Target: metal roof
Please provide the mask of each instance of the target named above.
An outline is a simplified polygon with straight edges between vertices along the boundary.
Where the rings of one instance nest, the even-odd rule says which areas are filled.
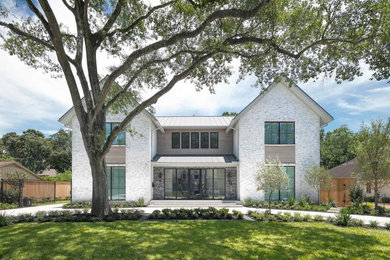
[[[160,123],[163,128],[198,128],[196,127],[205,128],[227,128],[234,116],[156,116],[157,119]]]
[[[238,159],[233,155],[165,155],[159,156],[161,155],[157,155],[153,158],[152,162],[161,163],[237,163]]]

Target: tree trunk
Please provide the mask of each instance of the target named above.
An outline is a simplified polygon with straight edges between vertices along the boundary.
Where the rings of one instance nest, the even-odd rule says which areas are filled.
[[[98,217],[103,217],[112,213],[111,208],[109,204],[108,194],[107,177],[105,163],[106,162],[102,159],[97,158],[90,160],[90,164],[91,168],[93,185],[92,190],[92,206],[91,213]]]
[[[271,214],[271,202],[272,190],[269,195],[269,200],[268,198],[269,204],[269,214]]]
[[[375,178],[374,185],[374,192],[375,206],[375,210],[378,210],[379,193],[377,178]]]

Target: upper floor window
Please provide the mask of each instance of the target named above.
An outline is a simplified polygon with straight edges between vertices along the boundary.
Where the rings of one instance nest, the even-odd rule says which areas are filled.
[[[210,148],[217,149],[218,149],[218,132],[211,132],[210,135]]]
[[[191,132],[191,148],[194,149],[199,148],[199,132]]]
[[[125,131],[121,131],[116,138],[113,143],[113,145],[125,145],[126,143],[126,133]],[[119,126],[119,123],[106,123],[106,139],[111,133],[111,132],[115,127]]]
[[[265,125],[265,144],[295,144],[295,123],[293,122],[266,122]]]
[[[180,133],[178,132],[173,132],[172,135],[172,149],[179,149],[180,147]]]
[[[207,132],[201,132],[201,148],[209,148],[209,133]]]
[[[190,143],[189,132],[182,132],[181,135],[181,148],[186,149],[190,148]]]

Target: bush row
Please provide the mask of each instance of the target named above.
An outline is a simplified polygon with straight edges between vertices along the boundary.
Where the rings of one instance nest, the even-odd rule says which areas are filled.
[[[364,203],[362,204],[356,205],[348,207],[345,207],[340,210],[341,213],[352,214],[366,215],[379,216],[390,217],[390,210],[385,207],[381,206],[379,206],[377,210],[375,209],[374,208],[374,204],[370,203]]]
[[[94,222],[122,220],[138,220],[141,216],[143,211],[135,210],[123,210],[107,216],[103,218],[96,217],[90,214],[86,213],[88,211],[52,211],[48,212],[42,211],[38,212],[35,214],[23,214],[16,216],[8,216],[4,214],[0,214],[0,227],[9,225],[13,224],[29,222],[36,222],[40,223],[45,222]]]
[[[328,203],[316,204],[310,201],[309,199],[305,198],[301,198],[297,201],[292,198],[287,200],[276,202],[272,202],[271,204],[271,208],[278,209],[304,210],[313,211],[325,211],[329,210],[331,206],[335,206],[333,202],[329,201]],[[250,199],[246,199],[245,202],[244,206],[246,207],[265,208],[269,208],[269,202],[265,201],[254,201]]]
[[[336,225],[343,226],[348,226],[363,227],[364,225],[363,220],[357,219],[352,218],[349,214],[343,213],[336,215],[336,217],[329,217],[325,219],[323,216],[319,215],[312,216],[308,214],[294,213],[293,215],[288,212],[282,213],[280,212],[276,214],[271,214],[267,211],[265,212],[248,212],[249,216],[254,219],[258,221],[270,221],[293,222],[321,222],[325,221]],[[376,228],[378,227],[378,221],[370,221],[369,227]],[[385,224],[385,228],[390,231],[390,222]]]
[[[177,209],[163,209],[162,211],[158,210],[154,210],[148,217],[148,219],[243,219],[243,214],[237,210],[233,210],[233,213],[229,213],[229,209],[224,208],[220,209],[217,209],[213,207],[210,207],[206,209],[199,208],[191,209],[183,209],[185,208]]]
[[[18,206],[17,204],[13,203],[9,204],[11,203],[0,203],[0,208],[1,210],[12,209],[17,208]]]
[[[144,207],[145,205],[144,200],[145,199],[141,198],[136,201],[111,201],[110,203],[111,207],[116,208],[125,208]],[[78,209],[91,208],[92,205],[91,201],[77,201],[79,202],[69,203],[64,205],[63,208],[68,209]]]
[[[367,202],[375,202],[375,197],[373,196],[366,196],[365,198],[364,196],[364,201]],[[380,197],[380,202],[385,203],[390,203],[390,197],[382,197],[381,199]]]

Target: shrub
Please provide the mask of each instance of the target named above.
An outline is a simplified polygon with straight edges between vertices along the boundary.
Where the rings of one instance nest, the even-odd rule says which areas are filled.
[[[350,196],[351,202],[352,202],[354,206],[359,206],[363,201],[364,197],[364,193],[363,188],[359,185],[351,185],[350,188]]]
[[[382,197],[381,200],[382,203],[390,203],[390,197]]]
[[[291,207],[295,206],[296,201],[295,200],[294,198],[289,198],[287,202],[289,207]]]
[[[323,220],[323,216],[321,215],[315,215],[313,219],[315,220],[313,221],[322,222]]]
[[[295,222],[299,222],[303,221],[303,218],[301,214],[299,213],[294,213],[294,220]]]
[[[373,196],[366,196],[364,199],[365,202],[375,202],[375,197]]]
[[[276,217],[276,219],[281,220],[283,220],[283,216],[281,212],[279,212],[275,215]]]
[[[389,222],[385,224],[385,228],[388,230],[390,230],[390,222]]]
[[[312,216],[308,214],[307,214],[303,216],[303,221],[310,222],[312,220]]]
[[[332,223],[336,222],[336,218],[331,216],[328,216],[327,218],[327,222]]]
[[[331,199],[328,199],[327,204],[328,206],[332,207],[336,207],[336,203]]]
[[[362,227],[364,224],[363,220],[359,219],[351,219],[350,224],[352,226]]]
[[[298,207],[299,206],[303,208],[304,208],[310,205],[310,201],[309,199],[305,197],[301,197],[298,201],[297,205],[298,203]]]
[[[8,189],[3,191],[3,202],[10,204],[17,204],[19,201],[19,191],[15,189]]]
[[[18,207],[18,206],[17,204],[1,203],[0,204],[0,209],[4,210],[9,209],[13,209]]]
[[[370,227],[375,228],[379,227],[378,226],[378,222],[376,221],[370,221]]]
[[[287,222],[290,221],[291,218],[291,214],[289,212],[285,212],[283,218],[283,220]]]
[[[243,219],[243,213],[237,210],[233,210],[233,215],[237,217],[237,219]]]
[[[250,215],[250,217],[258,221],[264,221],[265,219],[265,214],[263,213],[252,212]]]
[[[7,226],[11,224],[11,221],[9,217],[4,213],[0,213],[0,227],[5,226]]]
[[[244,204],[245,207],[251,207],[253,204],[252,200],[250,199],[245,199]]]
[[[352,216],[351,218],[350,214],[346,213],[341,213],[336,216],[336,222],[338,225],[345,226],[349,226],[351,222]]]
[[[140,207],[144,207],[145,206],[144,197],[143,199],[142,197],[138,199],[137,202],[137,206]]]

